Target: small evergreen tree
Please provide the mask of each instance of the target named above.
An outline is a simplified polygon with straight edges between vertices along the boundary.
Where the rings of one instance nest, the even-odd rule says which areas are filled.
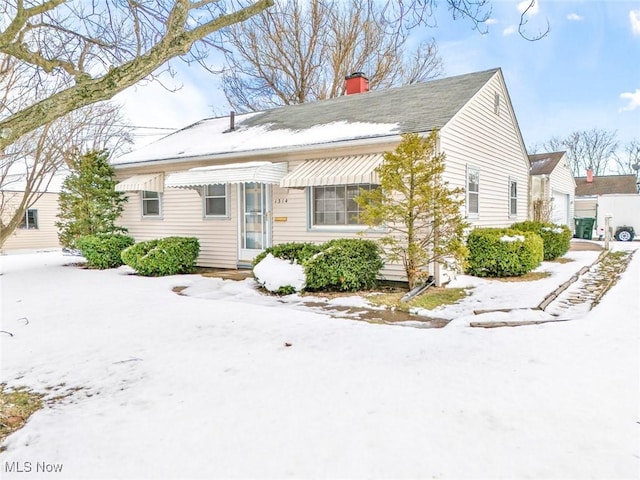
[[[363,190],[356,200],[363,211],[362,216],[365,223],[371,227],[384,226],[388,233],[379,240],[389,260],[403,262],[410,289],[414,287],[419,279],[428,273],[423,270],[431,263],[453,260],[460,265],[464,265],[467,252],[463,239],[464,228],[468,227],[461,214],[464,190],[460,188],[452,189],[442,178],[445,168],[444,153],[436,154],[438,136],[437,131],[433,131],[426,139],[416,134],[405,134],[394,152],[385,152],[383,162],[377,169],[381,187],[368,192]]]
[[[113,190],[116,184],[115,171],[108,161],[108,153],[104,151],[93,151],[72,159],[70,163],[71,173],[64,181],[59,199],[59,211],[57,223],[59,240],[63,246],[75,248],[75,240],[81,236],[105,233],[123,233],[127,230],[114,224],[122,212],[127,199],[123,193]]]

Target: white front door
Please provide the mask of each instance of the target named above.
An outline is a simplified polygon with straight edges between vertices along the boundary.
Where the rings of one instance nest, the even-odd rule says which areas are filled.
[[[239,193],[239,234],[239,261],[252,261],[258,254],[271,245],[271,190],[270,185],[259,183],[247,183],[240,184]]]

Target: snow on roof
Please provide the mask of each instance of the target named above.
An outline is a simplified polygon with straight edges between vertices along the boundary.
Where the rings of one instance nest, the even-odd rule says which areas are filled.
[[[400,127],[395,123],[364,123],[334,122],[299,130],[287,129],[271,129],[269,125],[245,126],[240,122],[256,114],[236,115],[236,129],[229,132],[229,117],[223,117],[203,120],[159,140],[147,146],[124,155],[112,161],[112,165],[119,165],[157,160],[178,159],[187,159],[199,156],[246,152],[276,148],[300,146],[371,137],[397,134]]]
[[[235,129],[230,129],[230,117],[222,117],[203,120],[159,140],[147,146],[112,160],[113,165],[122,165],[167,160],[187,160],[205,156],[232,155],[275,149],[282,149],[397,135],[410,132],[427,132],[444,126],[500,69],[491,70],[450,77],[394,88],[344,96],[305,104],[284,106],[265,111],[235,116]]]
[[[26,174],[10,174],[4,178],[0,187],[0,191],[11,191],[18,192],[25,191],[27,183],[26,180]],[[51,177],[49,181],[48,178],[43,179],[41,186],[42,188],[35,190],[38,191],[42,191],[48,193],[60,193],[64,180],[69,172],[65,171],[63,172],[59,172]]]

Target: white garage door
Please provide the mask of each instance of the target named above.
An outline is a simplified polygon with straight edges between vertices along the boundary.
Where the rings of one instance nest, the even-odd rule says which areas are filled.
[[[570,195],[554,191],[553,194],[553,204],[552,219],[552,223],[559,224],[569,225],[569,196]]]

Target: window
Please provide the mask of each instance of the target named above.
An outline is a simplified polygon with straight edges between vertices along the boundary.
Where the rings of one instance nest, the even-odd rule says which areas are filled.
[[[227,217],[227,188],[226,184],[220,184],[218,185],[208,185],[204,187],[204,201],[205,217]]]
[[[314,226],[362,225],[361,214],[361,210],[355,199],[360,193],[360,189],[371,190],[378,186],[367,184],[354,184],[352,185],[339,185],[331,186],[313,187],[312,202],[312,222]]]
[[[19,228],[24,229],[38,229],[38,220],[37,209],[28,209],[25,214]]]
[[[517,216],[517,202],[518,198],[517,191],[517,181],[510,178],[509,183],[509,216]]]
[[[161,213],[161,194],[158,192],[146,191],[142,191],[142,211],[143,217],[160,217]]]
[[[500,94],[496,92],[494,95],[494,112],[496,115],[500,115]]]
[[[475,168],[469,167],[467,169],[467,215],[471,217],[478,217],[479,213],[479,170]]]

